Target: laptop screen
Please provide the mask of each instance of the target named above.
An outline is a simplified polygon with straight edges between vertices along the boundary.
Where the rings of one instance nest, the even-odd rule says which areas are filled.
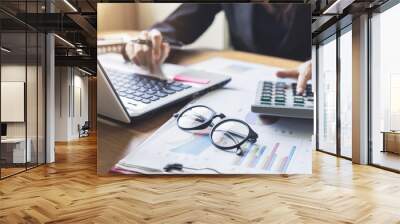
[[[1,136],[7,136],[7,124],[5,123],[1,123]]]

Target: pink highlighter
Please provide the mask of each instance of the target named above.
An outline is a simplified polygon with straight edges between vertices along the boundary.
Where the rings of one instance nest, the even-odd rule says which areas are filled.
[[[181,75],[177,74],[179,75],[175,75],[173,79],[174,79],[174,81],[188,82],[192,83],[203,84],[207,84],[211,81],[210,80],[198,78],[194,78],[189,76]]]

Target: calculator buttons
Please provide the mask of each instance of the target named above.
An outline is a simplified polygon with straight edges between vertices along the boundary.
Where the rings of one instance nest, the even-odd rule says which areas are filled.
[[[275,98],[275,102],[285,102],[285,97],[276,96]]]
[[[285,106],[285,105],[289,106],[291,105],[297,107],[304,107],[308,102],[312,104],[314,100],[313,99],[312,86],[309,84],[307,84],[304,94],[300,95],[296,94],[297,83],[288,84],[284,82],[278,82],[274,83],[269,81],[264,81],[261,86],[260,103],[270,105],[273,101],[274,105]]]
[[[262,96],[261,99],[261,101],[271,101],[272,97],[270,96]]]
[[[275,116],[284,117],[291,117],[313,119],[313,110],[314,96],[312,90],[312,86],[308,83],[303,94],[297,94],[297,83],[289,83],[280,81],[276,82],[266,81],[260,81],[257,91],[257,98],[255,104],[252,105],[252,111],[258,113]]]

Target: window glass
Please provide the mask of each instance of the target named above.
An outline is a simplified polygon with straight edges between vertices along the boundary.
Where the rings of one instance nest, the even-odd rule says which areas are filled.
[[[400,51],[400,32],[396,28],[400,19],[400,3],[382,13],[374,15],[371,20],[372,38],[372,53],[371,96],[371,117],[372,163],[393,169],[400,170],[400,134],[396,132],[400,131],[400,65],[398,55]]]
[[[332,40],[326,43],[319,46],[318,51],[318,103],[317,107],[318,111],[318,148],[323,151],[326,151],[332,153],[336,153],[336,41],[334,36]]]
[[[341,147],[340,145],[341,155],[350,158],[352,157],[352,34],[351,30],[341,35],[340,40],[340,123],[340,135],[341,135],[340,139]]]

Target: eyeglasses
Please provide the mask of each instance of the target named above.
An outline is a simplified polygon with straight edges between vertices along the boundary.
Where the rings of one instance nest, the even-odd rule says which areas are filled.
[[[208,107],[203,105],[196,105],[186,109],[179,114],[174,115],[177,119],[177,126],[184,131],[191,131],[191,132],[203,130],[203,132],[208,134],[213,145],[217,148],[225,151],[236,150],[236,155],[242,155],[243,151],[240,147],[246,142],[255,143],[258,137],[257,133],[244,121],[236,119],[225,119],[225,115],[221,113],[217,114],[215,111]],[[220,118],[222,120],[214,124],[213,122],[216,118]],[[212,128],[211,131],[205,132],[208,128]]]

